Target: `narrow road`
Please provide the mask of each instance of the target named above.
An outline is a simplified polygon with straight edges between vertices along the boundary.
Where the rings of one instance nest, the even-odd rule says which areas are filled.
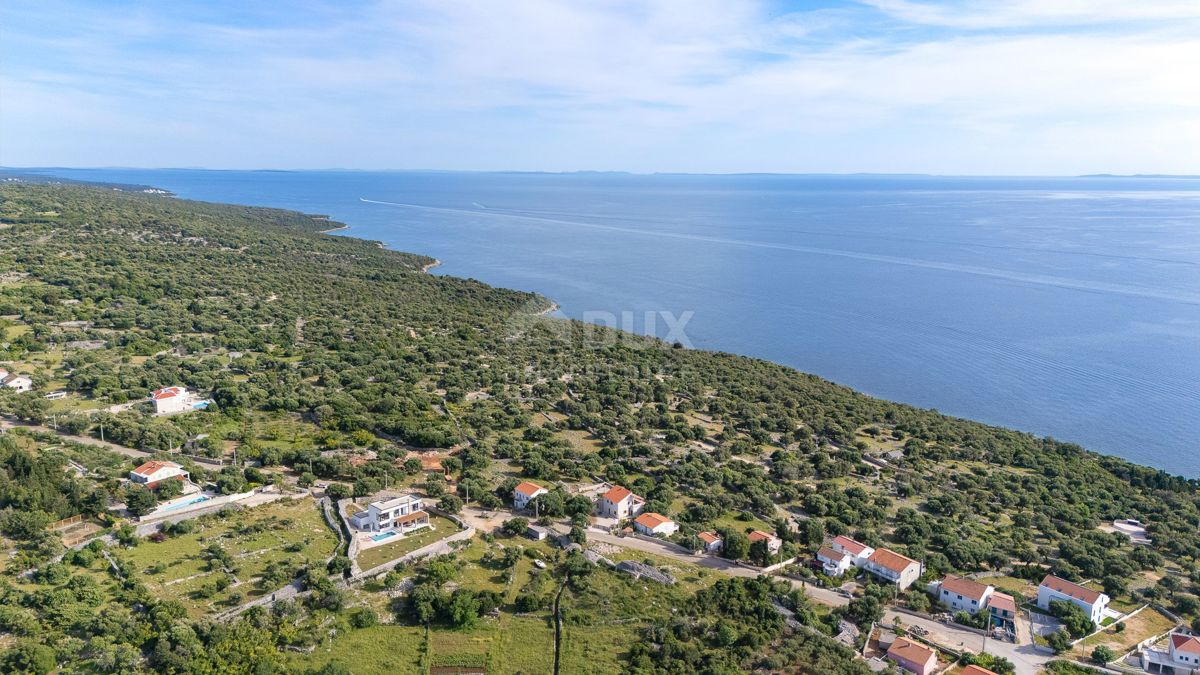
[[[84,436],[78,436],[56,431],[50,428],[17,420],[8,416],[3,416],[0,420],[0,429],[8,429],[19,428],[41,433],[54,434],[65,440],[85,445],[90,445],[103,448],[107,450],[134,458],[141,458],[150,457],[151,453]]]
[[[589,541],[597,541],[629,549],[644,551],[701,567],[716,570],[731,576],[746,577],[759,576],[759,572],[720,557],[685,553],[673,545],[632,537],[621,537],[593,529],[587,531]],[[947,624],[889,610],[885,612],[885,619],[890,622],[900,621],[909,626],[917,625],[928,630],[935,641],[947,647],[975,652],[983,652],[984,636],[955,624]],[[1032,644],[1020,645],[989,638],[986,643],[986,652],[1006,658],[1014,664],[1016,675],[1036,675],[1054,657],[1037,651]],[[832,607],[840,607],[849,604],[849,599],[836,591],[808,584],[801,580],[777,576],[776,578],[788,582],[805,593],[813,601]]]

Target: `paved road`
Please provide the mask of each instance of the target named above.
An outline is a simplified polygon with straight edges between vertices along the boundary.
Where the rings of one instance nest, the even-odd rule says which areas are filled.
[[[101,447],[113,452],[135,458],[143,458],[151,456],[151,453],[131,448],[89,437],[72,435],[64,432],[58,432],[51,428],[40,425],[31,424],[6,416],[0,419],[0,429],[21,428],[40,433],[54,434],[65,440],[81,444]]]
[[[947,647],[974,652],[984,651],[984,637],[980,634],[952,624],[945,624],[904,613],[889,610],[885,612],[885,621],[894,622],[898,619],[906,626],[920,626],[930,632],[928,639]],[[986,639],[986,652],[1006,658],[1014,664],[1016,675],[1037,675],[1048,662],[1055,657],[1037,651],[1032,644],[1020,645],[991,638]]]
[[[589,541],[596,541],[655,554],[714,570],[733,576],[746,577],[759,576],[757,571],[716,556],[698,556],[683,552],[673,545],[632,537],[620,537],[604,532],[588,529]],[[918,625],[928,630],[933,640],[947,647],[975,652],[983,651],[985,637],[968,629],[893,611],[887,611],[884,618],[893,623],[898,617],[906,626]],[[1052,657],[1036,651],[1032,644],[1020,645],[988,638],[986,652],[1009,659],[1016,668],[1016,675],[1036,675]],[[840,607],[849,603],[849,599],[834,590],[814,586],[797,579],[777,577],[804,591],[809,598],[826,606]]]

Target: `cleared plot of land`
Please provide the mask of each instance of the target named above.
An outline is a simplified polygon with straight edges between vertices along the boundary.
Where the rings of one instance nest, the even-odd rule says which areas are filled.
[[[577,451],[584,454],[590,454],[601,451],[602,447],[600,440],[594,436],[589,432],[581,430],[565,430],[557,434],[572,445],[572,447]]]
[[[1086,658],[1097,646],[1106,645],[1119,655],[1125,653],[1142,641],[1169,631],[1175,626],[1175,622],[1155,609],[1148,607],[1131,618],[1124,621],[1125,630],[1119,633],[1111,626],[1079,643],[1073,653],[1078,658]]]
[[[297,570],[307,562],[322,564],[333,552],[338,539],[324,522],[313,499],[304,498],[297,500],[283,500],[245,511],[225,511],[193,521],[196,531],[159,542],[143,541],[135,548],[121,551],[117,554],[131,561],[149,589],[158,597],[180,600],[193,616],[201,616],[227,606],[238,593],[242,602],[276,590],[292,580]],[[217,547],[233,559],[229,569],[217,561],[210,561],[209,547]],[[278,570],[277,579],[267,584],[259,583],[259,578],[269,569]]]
[[[424,672],[421,661],[421,652],[425,629],[417,627],[381,625],[344,633],[335,638],[330,646],[328,640],[310,654],[289,653],[290,671],[300,672],[309,669],[316,670],[330,663],[338,663],[348,668],[356,675],[376,675],[391,674],[406,675]]]
[[[359,568],[365,571],[387,562],[397,559],[422,547],[458,532],[459,528],[454,522],[442,517],[430,514],[431,527],[423,529],[402,538],[394,543],[390,543],[364,550],[357,557]]]
[[[1009,576],[1001,576],[999,577],[988,577],[979,581],[992,585],[1001,592],[1031,600],[1036,600],[1037,594],[1037,584],[1027,580]]]
[[[629,645],[641,639],[642,622],[625,622],[612,625],[592,625],[584,627],[568,627],[562,647],[562,672],[594,674],[623,672],[625,668],[620,656],[628,650]]]

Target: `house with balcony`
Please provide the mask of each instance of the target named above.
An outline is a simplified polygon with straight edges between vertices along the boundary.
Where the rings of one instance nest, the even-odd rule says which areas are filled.
[[[596,509],[599,516],[622,520],[633,517],[640,513],[645,505],[645,499],[633,493],[623,486],[613,486],[601,496],[597,503]]]
[[[862,568],[885,582],[895,584],[901,592],[916,582],[923,572],[923,567],[920,562],[886,548],[879,548],[872,553]]]
[[[351,516],[351,524],[358,529],[371,532],[397,531],[406,532],[429,526],[430,522],[428,513],[424,511],[424,499],[412,494],[370,503],[366,509]]]

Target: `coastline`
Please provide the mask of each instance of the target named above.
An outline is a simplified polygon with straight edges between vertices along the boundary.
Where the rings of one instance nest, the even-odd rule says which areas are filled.
[[[331,233],[350,229],[350,225],[343,224],[343,225],[325,230],[318,231],[319,234],[327,234]]]
[[[429,273],[431,269],[442,265],[442,261],[435,258],[432,262],[428,263],[421,268],[421,273]]]

